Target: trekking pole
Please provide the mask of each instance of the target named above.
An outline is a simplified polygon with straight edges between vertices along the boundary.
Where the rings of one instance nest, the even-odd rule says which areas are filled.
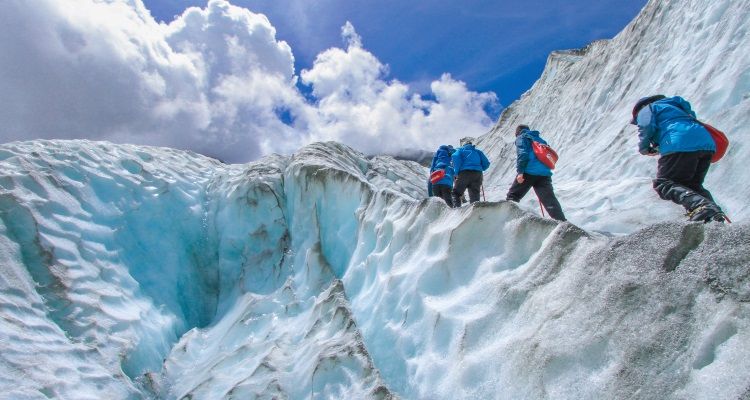
[[[544,218],[545,217],[545,213],[540,199],[537,193],[537,197],[539,204],[540,208],[542,217]]]
[[[483,185],[481,185],[482,193],[483,201],[486,202],[486,199]]]

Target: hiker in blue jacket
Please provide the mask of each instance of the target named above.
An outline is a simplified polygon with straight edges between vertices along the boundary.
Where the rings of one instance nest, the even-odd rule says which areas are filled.
[[[468,188],[470,204],[478,201],[483,180],[483,172],[489,167],[490,163],[485,154],[480,150],[475,148],[473,144],[474,139],[470,137],[465,137],[460,140],[460,148],[456,150],[452,157],[453,169],[456,176],[452,193],[454,207],[460,207],[463,194]]]
[[[517,174],[505,198],[510,201],[519,202],[528,192],[532,187],[537,195],[539,200],[552,218],[561,221],[567,221],[560,204],[554,193],[551,177],[552,173],[551,169],[541,162],[536,156],[532,148],[532,141],[547,144],[538,131],[530,130],[528,125],[518,125],[515,132],[516,138],[515,143],[517,150],[516,170]]]
[[[453,185],[454,173],[451,163],[451,156],[455,151],[453,147],[449,145],[441,145],[436,152],[431,164],[430,172],[431,174],[435,171],[440,170],[445,170],[445,176],[439,181],[433,184],[432,185],[428,179],[428,184],[431,184],[431,191],[430,196],[436,196],[441,198],[446,202],[449,207],[453,207],[453,203],[451,195]]]
[[[688,101],[678,96],[668,98],[663,95],[656,95],[640,99],[633,108],[631,123],[637,125],[639,130],[639,152],[644,155],[654,156],[660,154],[657,166],[657,175],[652,185],[661,199],[672,201],[684,207],[690,220],[707,222],[712,221],[724,222],[725,216],[722,210],[715,202],[710,192],[702,186],[710,165],[712,156],[717,147],[710,134],[698,121]]]

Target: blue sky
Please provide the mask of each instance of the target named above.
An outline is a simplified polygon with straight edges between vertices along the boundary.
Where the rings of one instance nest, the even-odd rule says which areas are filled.
[[[534,0],[517,1],[475,0],[452,1],[446,0],[421,1],[385,0],[380,1],[346,0],[233,0],[232,4],[266,15],[277,30],[277,39],[288,41],[294,53],[296,71],[310,67],[317,54],[330,47],[341,46],[340,28],[349,20],[362,38],[363,46],[389,67],[390,77],[408,83],[413,90],[427,94],[430,82],[444,73],[450,73],[454,79],[465,82],[470,90],[481,92],[491,91],[496,93],[502,105],[507,106],[529,88],[542,72],[548,54],[554,50],[582,47],[594,40],[613,37],[635,17],[647,1],[643,0],[584,0],[580,1]],[[168,22],[189,6],[205,6],[206,1],[186,0],[143,0],[157,20]]]

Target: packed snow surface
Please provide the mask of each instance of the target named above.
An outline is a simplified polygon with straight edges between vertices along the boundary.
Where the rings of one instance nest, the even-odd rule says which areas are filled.
[[[504,112],[495,129],[477,141],[494,163],[486,176],[487,201],[450,210],[440,199],[424,197],[427,171],[416,163],[363,155],[337,143],[315,143],[290,156],[273,155],[246,165],[227,165],[201,155],[168,149],[82,141],[37,141],[0,144],[0,397],[11,399],[224,399],[228,398],[351,399],[750,399],[750,237],[747,172],[750,107],[750,0],[652,1],[618,37],[579,50],[554,53],[537,85]],[[650,186],[656,160],[636,155],[634,127],[627,125],[633,101],[658,92],[686,97],[701,117],[726,131],[733,142],[725,159],[711,168],[707,184],[735,224],[685,223],[679,206],[658,199]],[[512,130],[521,122],[540,130],[562,156],[553,181],[570,222],[560,223],[538,217],[533,194],[518,205],[502,200],[513,176]]]

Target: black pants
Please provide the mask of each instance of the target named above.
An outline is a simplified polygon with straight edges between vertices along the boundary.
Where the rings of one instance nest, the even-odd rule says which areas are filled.
[[[520,183],[515,179],[505,198],[510,201],[519,202],[527,193],[533,187],[540,201],[549,214],[551,218],[561,221],[566,221],[565,217],[560,204],[554,193],[551,178],[550,176],[543,176],[524,174],[524,182]]]
[[[480,200],[480,192],[483,181],[483,174],[481,171],[469,170],[463,170],[458,173],[452,193],[454,207],[459,207],[461,204],[461,197],[468,188],[470,204]]]
[[[693,152],[681,152],[669,154],[659,158],[658,163],[657,176],[653,183],[653,187],[662,199],[669,200],[681,205],[688,211],[703,205],[715,205],[712,194],[703,187],[703,182],[708,171],[713,153],[708,151],[697,151]]]
[[[436,184],[432,186],[433,195],[442,198],[446,203],[449,207],[453,207],[452,194],[452,187],[449,185],[440,184]]]

